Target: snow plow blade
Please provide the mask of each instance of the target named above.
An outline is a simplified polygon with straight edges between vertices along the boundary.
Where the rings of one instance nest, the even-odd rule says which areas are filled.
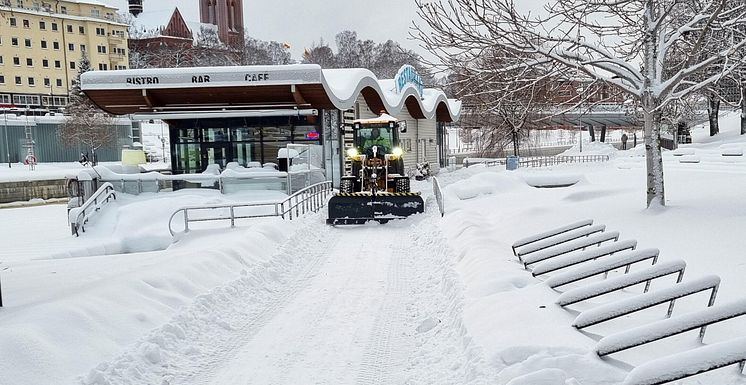
[[[379,193],[375,195],[368,193],[337,193],[329,200],[328,207],[329,213],[327,223],[332,225],[343,224],[362,224],[369,221],[376,221],[382,223],[397,219],[403,219],[411,215],[424,212],[424,202],[419,192],[414,193]]]

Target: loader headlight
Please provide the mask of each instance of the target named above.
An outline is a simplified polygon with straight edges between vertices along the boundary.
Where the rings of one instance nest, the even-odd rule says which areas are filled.
[[[349,158],[356,158],[359,154],[357,148],[353,147],[348,149],[347,149],[346,153]]]
[[[394,156],[398,158],[402,156],[403,154],[403,150],[399,147],[395,147],[394,149],[393,147],[392,153]]]

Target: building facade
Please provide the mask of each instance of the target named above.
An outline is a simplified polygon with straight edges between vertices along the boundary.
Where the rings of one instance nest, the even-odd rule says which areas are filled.
[[[215,165],[224,171],[231,162],[247,167],[256,164],[280,164],[284,148],[301,143],[308,146],[314,165],[323,171],[328,179],[338,183],[341,177],[352,171],[345,150],[353,146],[352,125],[354,120],[375,117],[384,112],[406,122],[407,131],[400,134],[400,146],[404,152],[404,169],[412,172],[418,163],[428,162],[435,173],[446,160],[445,125],[458,119],[460,112],[460,102],[447,98],[441,90],[423,88],[411,66],[405,66],[396,79],[377,79],[370,71],[363,69],[322,69],[317,65],[289,65],[285,66],[255,66],[147,69],[83,74],[82,89],[99,107],[113,114],[132,114],[133,118],[142,120],[159,119],[168,122],[170,128],[171,164],[173,173],[199,173]]]
[[[70,91],[78,74],[78,65],[84,51],[89,58],[93,70],[119,70],[128,68],[128,26],[120,22],[116,14],[116,9],[95,1],[5,0],[0,6],[0,105],[35,108],[57,109],[66,105]]]

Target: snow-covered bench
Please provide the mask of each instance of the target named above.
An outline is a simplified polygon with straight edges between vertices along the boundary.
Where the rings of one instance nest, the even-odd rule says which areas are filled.
[[[527,237],[517,240],[512,246],[513,252],[517,257],[516,250],[517,248],[545,239],[579,228],[586,226],[590,226],[593,224],[593,220],[583,220],[540,233]]]
[[[586,226],[559,234],[524,246],[516,250],[515,251],[515,255],[521,260],[525,255],[567,242],[597,233],[604,232],[605,230],[605,225],[592,225],[590,226]]]
[[[679,283],[675,285],[657,290],[645,293],[632,297],[598,306],[580,313],[572,323],[575,328],[580,329],[591,326],[664,303],[670,302],[667,312],[666,318],[671,317],[675,301],[677,299],[701,292],[710,290],[711,294],[708,303],[708,307],[713,305],[715,300],[720,281],[719,276],[711,275],[687,282]]]
[[[599,340],[594,350],[598,356],[604,356],[642,345],[699,328],[699,341],[702,342],[708,325],[735,318],[746,314],[746,299],[741,299],[726,304],[716,305],[708,308],[661,320],[610,335]]]
[[[746,356],[746,337],[731,340],[703,346],[683,352],[655,359],[633,369],[624,380],[623,385],[660,385],[731,365],[739,363],[739,371],[743,373]]]
[[[561,294],[555,303],[561,306],[567,306],[642,283],[647,282],[645,292],[647,292],[649,285],[652,280],[674,274],[678,274],[677,282],[681,282],[685,270],[686,264],[683,260],[670,261],[662,262],[648,268],[608,279],[603,281],[591,283],[583,286],[571,289]]]
[[[615,231],[610,232],[599,233],[563,243],[532,253],[523,257],[522,260],[525,268],[529,265],[575,251],[588,248],[594,245],[601,246],[602,243],[609,241],[617,241],[619,237],[619,232]]]
[[[694,148],[686,147],[681,147],[671,152],[675,156],[686,156],[693,155],[695,154],[695,150]]]
[[[624,240],[605,245],[595,248],[568,254],[549,260],[538,263],[532,271],[532,275],[536,276],[552,272],[575,265],[626,250],[635,250],[637,243],[635,240]]]
[[[631,265],[637,263],[649,260],[652,260],[652,265],[656,264],[659,253],[659,249],[644,249],[625,252],[611,256],[603,260],[599,260],[589,264],[581,266],[566,272],[560,273],[549,278],[545,282],[549,287],[554,288],[585,279],[600,274],[609,272],[618,269],[622,267],[626,267],[625,274],[629,272]]]
[[[681,163],[700,163],[700,158],[696,155],[683,155],[679,161]]]
[[[733,143],[731,144],[724,144],[720,146],[721,154],[723,156],[743,156],[743,149],[742,144],[738,143]]]

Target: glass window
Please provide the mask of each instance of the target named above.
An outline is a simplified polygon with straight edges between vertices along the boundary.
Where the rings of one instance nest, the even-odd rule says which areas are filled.
[[[13,47],[14,46],[18,46],[19,44],[19,39],[16,37],[12,37],[11,42]]]
[[[39,21],[39,28],[42,30],[46,30],[46,23],[43,21]]]
[[[4,61],[3,56],[0,55],[0,65],[4,64]]]
[[[293,141],[318,141],[320,138],[320,134],[316,126],[294,126],[293,129]]]
[[[62,87],[62,79],[56,79],[56,86],[58,87]]]
[[[3,75],[0,75],[0,84],[4,84],[5,83],[5,79]]]
[[[23,19],[23,27],[26,28],[30,28],[30,23],[28,19]]]
[[[53,42],[53,47],[55,50],[59,50],[60,49],[60,45],[59,42]]]
[[[33,66],[33,59],[31,58],[27,58],[26,63],[27,61],[27,66]]]
[[[30,38],[26,38],[25,41],[25,47],[30,48],[32,47],[32,40]]]
[[[187,143],[198,142],[200,141],[199,130],[195,128],[180,128],[182,129],[175,130],[177,135],[174,142],[183,143]]]
[[[290,126],[283,126],[279,127],[262,127],[263,136],[263,140],[268,141],[281,141],[290,142],[291,136],[292,131]]]
[[[200,144],[194,143],[196,144],[176,144],[174,147],[175,152],[174,157],[177,172],[188,173],[198,173],[202,171],[200,148]]]
[[[35,81],[33,77],[28,77],[28,82],[29,86],[33,86],[35,85]]]
[[[20,58],[18,57],[14,57],[13,60],[13,64],[17,66],[20,66]]]
[[[69,43],[68,46],[68,50],[70,51],[74,51],[75,49],[75,44],[71,43]]]
[[[10,18],[10,26],[12,27],[16,27],[17,25],[17,23],[16,18]]]
[[[48,48],[47,41],[45,40],[41,40],[40,45],[41,43],[41,47],[42,49],[46,49]]]
[[[43,59],[42,63],[44,68],[48,68],[49,66],[49,60],[47,59]]]
[[[59,60],[55,60],[55,68],[61,68],[61,61]]]
[[[15,84],[20,85],[22,84],[22,78],[20,76],[16,76],[15,79]]]
[[[52,31],[58,31],[58,24],[56,23],[52,23],[51,26]]]
[[[207,128],[203,130],[203,142],[225,142],[230,140],[229,134],[227,128]]]
[[[69,66],[70,69],[75,69],[76,67],[74,60],[73,62],[72,60],[69,64],[70,68]]]
[[[50,79],[48,78],[44,78],[44,86],[46,87],[50,87],[51,85]]]
[[[85,30],[84,26],[79,26],[79,33],[81,34],[85,34]]]
[[[67,31],[68,33],[72,33],[73,31],[73,26],[71,25],[67,25]]]
[[[233,158],[231,161],[237,162],[244,167],[248,165],[248,162],[256,161],[261,162],[261,143],[257,141],[258,142],[234,142],[232,145],[232,154]]]
[[[255,140],[257,141],[261,139],[261,135],[260,128],[254,127],[235,127],[231,129],[232,141],[251,141]]]

